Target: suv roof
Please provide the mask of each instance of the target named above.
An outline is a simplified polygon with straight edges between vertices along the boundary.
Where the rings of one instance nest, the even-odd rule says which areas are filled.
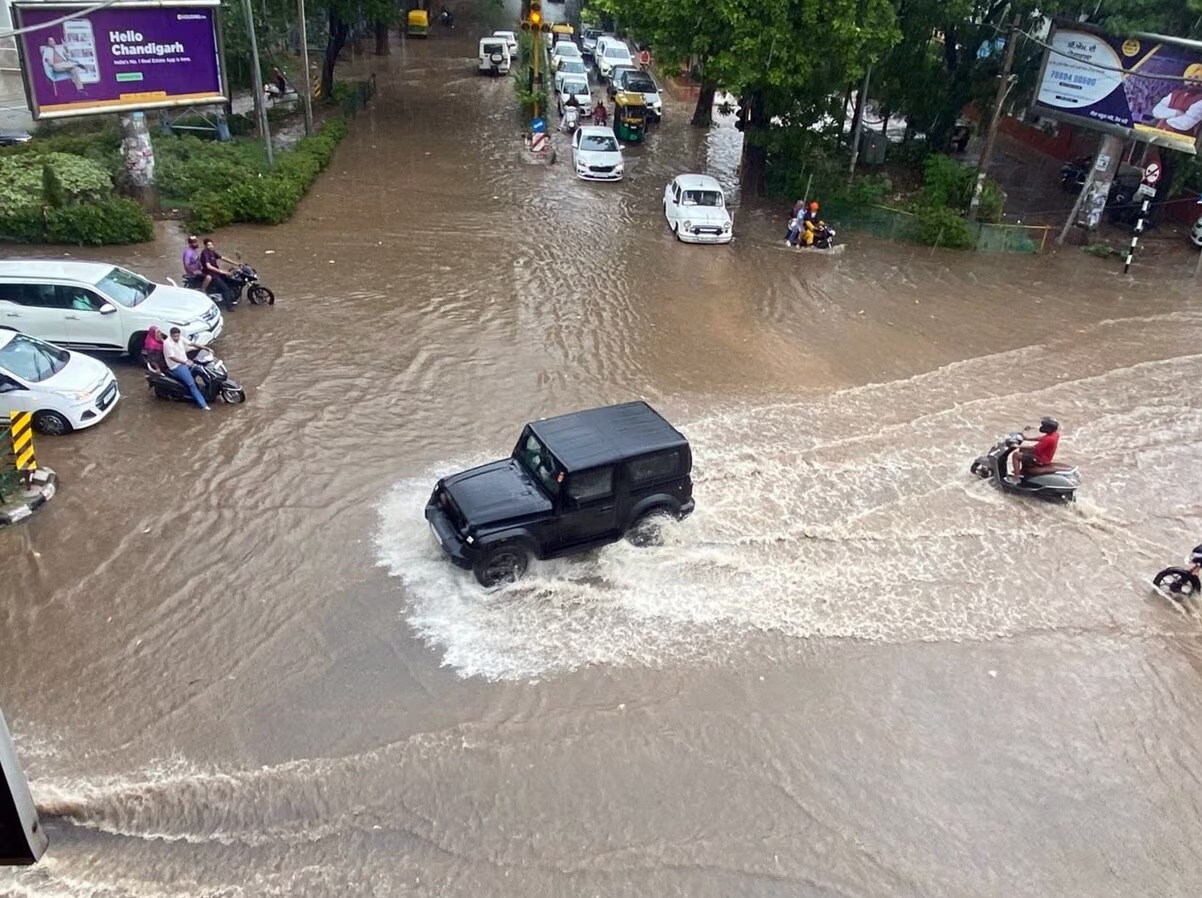
[[[645,402],[637,401],[576,412],[532,422],[530,428],[555,456],[569,473],[665,449],[688,446],[686,438]]]
[[[75,280],[95,284],[113,269],[113,264],[68,260],[1,260],[0,265],[0,277],[28,277]]]

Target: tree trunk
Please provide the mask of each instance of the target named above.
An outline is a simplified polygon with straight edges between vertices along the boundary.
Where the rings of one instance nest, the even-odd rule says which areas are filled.
[[[743,145],[741,169],[741,189],[743,197],[758,196],[763,194],[767,159],[766,133],[768,126],[768,117],[764,108],[763,93],[761,89],[755,89],[744,95],[741,101],[743,132]]]
[[[128,175],[132,195],[149,211],[155,211],[158,205],[155,175],[155,159],[150,134],[147,128],[144,113],[139,111],[120,116],[123,135],[121,150]]]
[[[342,20],[336,7],[332,5],[329,8],[329,33],[323,61],[321,84],[321,92],[323,97],[327,99],[331,98],[334,81],[334,70],[339,56],[346,43],[349,32],[349,25]]]
[[[713,108],[717,85],[707,81],[703,78],[697,102],[691,120],[691,125],[698,127],[710,127],[713,123]]]
[[[849,82],[847,86],[841,107],[841,113],[838,131],[836,132],[834,144],[837,150],[842,141],[847,129],[848,109],[850,102],[852,93],[855,87],[854,83]]]
[[[376,55],[390,55],[389,33],[390,29],[389,23],[382,21],[375,22],[375,32],[376,46],[375,51]]]

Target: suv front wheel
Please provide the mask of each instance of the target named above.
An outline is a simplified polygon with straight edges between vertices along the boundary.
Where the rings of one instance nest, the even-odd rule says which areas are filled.
[[[473,572],[477,580],[482,586],[489,588],[499,584],[518,581],[525,573],[529,564],[529,554],[525,548],[516,542],[502,542],[485,550],[473,566]]]

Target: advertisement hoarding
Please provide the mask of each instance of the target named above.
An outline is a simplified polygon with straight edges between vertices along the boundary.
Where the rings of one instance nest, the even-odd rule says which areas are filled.
[[[195,0],[173,3],[122,2],[72,18],[62,19],[87,9],[87,5],[47,2],[14,3],[13,9],[16,27],[35,29],[17,37],[23,76],[34,119],[226,102],[217,17],[218,0]]]
[[[1053,49],[1046,52],[1035,107],[1039,114],[1189,153],[1196,153],[1202,124],[1202,43],[1144,34],[1120,40],[1079,26],[1057,26],[1049,39]]]

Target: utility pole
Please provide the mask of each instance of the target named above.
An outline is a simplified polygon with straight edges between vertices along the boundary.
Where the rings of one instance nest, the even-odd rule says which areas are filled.
[[[303,76],[303,87],[298,84],[302,99],[306,134],[311,136],[314,132],[314,126],[312,106],[312,81],[309,68],[309,60],[307,44],[307,31],[304,0],[297,0],[299,24],[299,34]]]
[[[859,113],[854,124],[854,128],[848,177],[848,188],[853,184],[855,169],[857,164],[862,133],[872,66],[868,64],[857,101]]]
[[[995,101],[978,164],[978,172],[968,212],[968,219],[973,222],[978,219],[983,190],[992,160],[996,135],[1005,100],[1011,85],[1011,75],[1021,22],[1021,14],[1016,13],[1009,29]]]
[[[252,58],[252,76],[254,95],[254,103],[260,127],[265,143],[267,160],[269,169],[274,166],[273,152],[264,96],[264,92],[252,10],[250,0],[243,0],[248,29]]]

